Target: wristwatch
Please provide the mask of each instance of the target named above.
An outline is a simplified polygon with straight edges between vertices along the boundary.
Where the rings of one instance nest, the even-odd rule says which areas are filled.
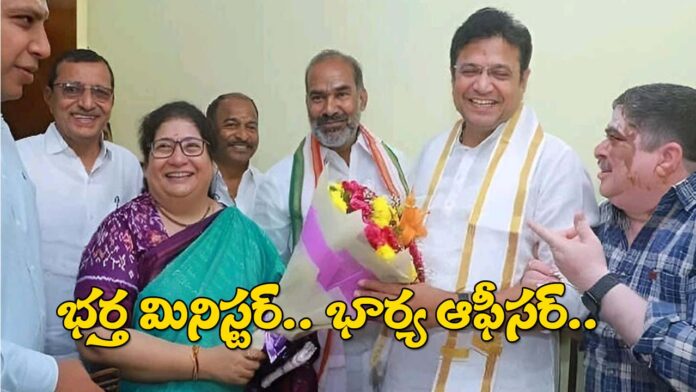
[[[592,317],[598,320],[601,307],[601,302],[606,293],[615,286],[621,283],[617,275],[610,272],[605,275],[601,278],[589,289],[582,295],[582,302],[589,311]]]
[[[459,302],[465,301],[467,302],[471,302],[471,294],[468,292],[459,292],[461,293],[457,293],[458,301]]]

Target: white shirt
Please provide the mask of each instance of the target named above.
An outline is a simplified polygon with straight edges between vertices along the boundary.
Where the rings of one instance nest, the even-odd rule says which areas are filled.
[[[62,320],[55,315],[58,305],[67,300],[72,300],[76,277],[83,250],[103,219],[110,213],[139,194],[143,184],[142,170],[136,157],[126,149],[105,140],[90,174],[86,170],[80,159],[65,141],[52,122],[44,133],[23,139],[17,143],[19,153],[37,190],[37,203],[41,235],[41,259],[45,280],[46,303],[48,316],[45,352],[58,357],[77,356],[76,345],[62,325]]]
[[[243,213],[249,217],[254,216],[254,209],[257,190],[265,175],[259,170],[251,165],[249,165],[247,170],[243,174],[237,192],[237,197],[233,199],[230,195],[228,188],[222,176],[221,172],[217,170],[213,180],[213,190],[216,199],[227,206],[235,205]]]
[[[288,261],[292,251],[289,200],[293,156],[289,155],[273,166],[266,174],[266,179],[258,189],[254,220],[265,230],[280,252],[284,260]],[[376,323],[369,323],[366,327],[354,333],[354,337],[340,347],[340,339],[334,334],[333,345],[335,354],[343,349],[345,353],[345,359],[339,355],[330,356],[320,389],[333,392],[350,391],[364,391],[369,390],[370,369],[369,360],[372,348],[381,326]],[[324,164],[324,171],[330,181],[355,180],[379,194],[389,194],[371,154],[369,147],[361,133],[350,152],[350,166],[333,150],[321,146],[320,151]],[[304,187],[303,192],[302,212],[305,217],[310,206],[304,202],[309,194],[309,201],[314,191],[314,187]],[[404,169],[404,160],[401,153],[392,149]],[[311,158],[305,158],[304,165],[312,165]],[[399,178],[393,178],[394,183],[398,183]],[[390,162],[388,157],[384,157],[385,162]]]
[[[418,244],[423,256],[428,284],[444,290],[454,291],[459,273],[461,254],[470,214],[496,143],[502,132],[502,125],[477,147],[468,147],[457,142],[448,161],[431,204],[426,224],[428,235]],[[546,134],[537,165],[532,175],[524,213],[524,221],[532,220],[550,228],[563,229],[572,226],[574,212],[585,211],[591,223],[597,220],[597,207],[591,182],[579,158],[572,149],[556,137]],[[497,362],[494,391],[554,391],[556,384],[558,357],[558,340],[555,334],[544,332],[521,333],[521,340],[513,344],[504,343],[503,353]],[[429,340],[425,347],[412,351],[399,342],[393,342],[388,358],[384,384],[384,391],[430,391],[436,376],[441,348],[445,342],[447,332],[441,328],[429,329]],[[425,147],[412,174],[411,183],[416,193],[418,205],[422,205],[433,174],[428,171],[426,162],[437,161],[448,133],[438,136]],[[523,225],[520,237],[520,249],[513,276],[513,285],[520,281],[527,263],[532,257],[532,245],[539,241],[527,226]],[[571,317],[584,313],[578,293],[568,289],[565,296],[558,300],[568,308]],[[479,380],[483,377],[483,369],[468,369],[472,371],[471,385],[447,386],[456,390],[480,390]],[[489,280],[499,283],[501,276],[469,276],[468,282]],[[540,248],[540,259],[551,260],[549,249],[542,241]],[[514,195],[497,195],[489,193],[487,197],[514,197]],[[496,262],[488,260],[473,260],[472,263]],[[472,291],[473,287],[467,287],[467,291]]]
[[[0,353],[1,383],[3,391],[53,391],[57,383],[58,369],[56,361],[43,353],[46,316],[44,300],[44,285],[39,256],[39,225],[35,201],[35,189],[24,168],[8,126],[2,118],[1,161],[2,180],[1,185],[1,203],[2,227],[0,244],[1,250],[1,333],[2,339]]]

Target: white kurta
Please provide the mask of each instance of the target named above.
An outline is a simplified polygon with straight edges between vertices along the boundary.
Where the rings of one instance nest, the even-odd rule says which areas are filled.
[[[229,191],[220,171],[216,171],[213,181],[213,191],[217,200],[228,206],[235,205],[243,213],[249,217],[254,216],[254,209],[257,190],[265,175],[258,169],[250,165],[243,174],[237,192],[237,197],[233,199],[230,195]]]
[[[77,356],[76,344],[62,325],[62,320],[54,314],[59,304],[67,300],[72,300],[77,272],[84,248],[94,233],[104,217],[139,194],[143,185],[143,174],[138,159],[127,149],[105,141],[91,172],[87,173],[79,158],[67,144],[52,122],[45,133],[20,140],[18,144],[19,152],[37,191],[37,203],[41,234],[41,261],[44,275],[47,313],[46,353],[59,357]]]
[[[286,263],[292,252],[289,197],[293,158],[291,154],[273,166],[266,174],[266,179],[258,190],[257,201],[253,218],[266,232],[279,250]],[[369,391],[369,359],[373,344],[380,329],[380,324],[371,323],[356,333],[349,342],[342,342],[340,338],[334,339],[333,355],[329,358],[323,379],[322,390],[334,392],[349,391]],[[322,146],[320,150],[324,165],[324,172],[330,181],[356,180],[379,194],[389,194],[372,157],[369,147],[363,135],[359,134],[358,139],[351,150],[349,167],[335,151]],[[314,187],[304,187],[302,195],[302,214],[306,216],[314,191]],[[404,170],[402,155],[397,150],[393,150]],[[401,189],[399,178],[392,178],[397,188]],[[305,165],[312,165],[311,158],[305,158]],[[385,163],[391,164],[389,158],[385,156]],[[345,358],[340,352],[345,351]]]
[[[431,204],[426,224],[429,233],[420,244],[429,285],[454,292],[459,274],[461,256],[468,220],[496,143],[505,127],[501,126],[480,144],[472,149],[457,142],[454,146]],[[584,211],[592,222],[597,218],[597,207],[591,182],[579,158],[570,147],[557,138],[547,134],[544,139],[536,167],[532,174],[524,212],[525,221],[530,219],[548,227],[561,229],[572,226],[574,212]],[[541,331],[521,333],[522,339],[514,344],[504,343],[502,354],[498,360],[493,386],[494,391],[552,391],[556,388],[558,369],[558,339],[556,334]],[[436,378],[441,348],[445,342],[448,332],[440,328],[430,329],[428,344],[419,350],[411,350],[397,342],[391,345],[383,387],[384,391],[430,391]],[[424,202],[431,179],[433,162],[437,162],[449,132],[435,137],[424,149],[410,179],[420,206]],[[479,391],[485,367],[485,357],[471,349],[469,358],[463,360],[466,366],[458,368],[458,374],[448,380],[468,380],[454,385],[447,383],[447,390],[468,391]],[[523,225],[512,283],[518,283],[527,263],[532,257],[532,245],[538,241],[527,226]],[[500,263],[504,260],[474,259],[471,265],[466,291],[473,291],[475,282],[488,279],[500,286],[502,275],[490,273],[487,263]],[[571,289],[559,301],[567,307],[571,315],[579,316],[584,311],[577,292]],[[468,328],[459,334],[457,347],[467,347],[474,333]],[[541,260],[552,260],[548,248],[542,244],[540,254]],[[487,197],[513,198],[514,196],[489,193]]]
[[[1,162],[2,176],[0,188],[2,217],[1,221],[0,266],[1,311],[0,318],[1,327],[0,362],[2,391],[54,391],[58,377],[58,366],[54,359],[42,353],[44,345],[46,314],[44,291],[44,281],[41,271],[39,247],[40,240],[39,225],[35,201],[35,188],[22,163],[8,125],[1,118]]]

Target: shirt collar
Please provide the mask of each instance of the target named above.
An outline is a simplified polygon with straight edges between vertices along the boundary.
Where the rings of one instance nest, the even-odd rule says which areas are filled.
[[[58,154],[68,150],[74,154],[74,153],[57,129],[55,122],[52,122],[48,127],[45,133],[45,140],[44,138],[46,152],[50,154]],[[108,157],[112,155],[110,143],[104,140],[102,135],[101,148],[100,153],[97,159],[100,160]]]
[[[462,136],[466,124],[463,120],[458,132],[457,139],[455,144],[455,148],[461,148],[467,150],[472,150],[479,149],[488,144],[495,143],[502,134],[509,120],[498,125],[492,133],[490,134],[476,146],[472,147],[462,144],[461,140]]]
[[[60,134],[56,126],[54,121],[48,127],[45,133],[44,141],[47,154],[57,154],[69,149],[68,145]]]
[[[663,195],[658,204],[656,210],[668,209],[673,205],[673,201],[675,197],[686,211],[691,211],[696,205],[696,172],[691,174],[686,178],[674,185]],[[607,200],[604,204],[600,206],[600,215],[623,228],[628,228],[628,219],[624,212],[612,204]],[[600,222],[605,220],[600,218]]]
[[[250,163],[246,172],[245,173],[249,172],[248,173],[255,182],[258,178],[259,174],[259,170],[252,165]]]
[[[246,171],[242,175],[242,181],[247,175],[251,178],[252,182],[256,182],[260,175],[260,171],[256,168],[250,163]],[[222,174],[218,166],[215,170],[215,178],[214,182],[215,182],[220,186],[227,190],[227,186],[225,182]]]
[[[351,147],[351,155],[353,152],[353,147],[357,146],[365,152],[372,154],[368,143],[363,134],[362,129],[362,125],[359,125],[357,139]],[[333,151],[333,150],[320,144],[320,148],[322,159],[326,159],[326,155],[329,151]]]
[[[672,187],[675,191],[678,199],[684,207],[685,211],[689,211],[695,207],[696,207],[696,172],[689,175],[688,177],[676,184]]]

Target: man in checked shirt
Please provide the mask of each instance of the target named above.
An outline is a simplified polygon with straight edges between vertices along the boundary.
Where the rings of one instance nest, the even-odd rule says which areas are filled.
[[[554,232],[533,223],[529,224],[551,247],[559,269],[583,294],[583,301],[599,324],[596,329],[586,332],[586,390],[591,391],[637,391],[696,390],[696,193],[696,89],[668,84],[652,84],[630,88],[614,101],[612,118],[606,129],[606,138],[594,149],[599,166],[600,193],[608,199],[600,208],[600,224],[592,231],[582,215],[576,216],[575,227],[564,232]]]

